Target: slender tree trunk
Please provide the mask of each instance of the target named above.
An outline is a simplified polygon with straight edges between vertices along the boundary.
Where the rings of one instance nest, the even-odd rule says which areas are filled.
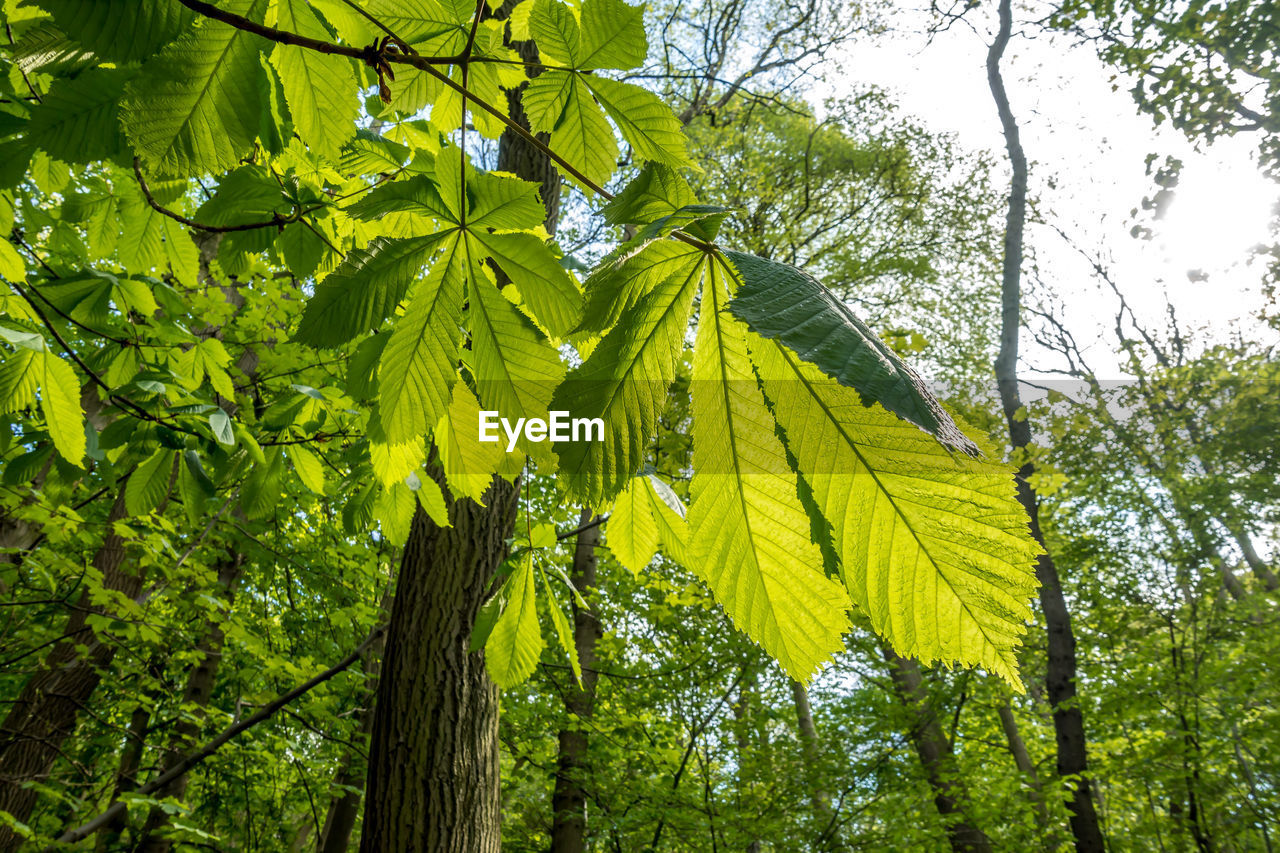
[[[792,680],[791,685],[803,755],[809,780],[811,805],[822,829],[818,839],[817,850],[840,851],[845,849],[840,839],[836,822],[837,816],[832,806],[830,795],[822,784],[818,772],[820,763],[821,748],[807,688],[799,682]]]
[[[334,785],[344,789],[339,795],[333,798],[328,809],[317,847],[318,853],[345,853],[349,846],[351,834],[355,826],[361,800],[360,791],[366,783],[367,755],[358,755],[354,749],[349,749],[343,758],[334,779]],[[364,707],[359,710],[355,736],[358,743],[367,743],[372,725],[372,706],[377,690],[377,678],[385,645],[385,634],[370,647],[364,661],[365,676],[373,678]],[[393,603],[389,595],[383,599],[382,610],[389,613]]]
[[[1272,569],[1258,554],[1248,533],[1236,524],[1229,527],[1231,534],[1241,549],[1244,560],[1255,575],[1268,591],[1275,591],[1280,588],[1280,580]]]
[[[997,713],[1011,754],[1018,770],[1026,778],[1032,802],[1035,809],[1037,825],[1045,839],[1051,842],[1051,829],[1048,812],[1045,804],[1041,782],[1021,734],[1010,703],[1006,697],[997,703]]]
[[[150,710],[149,697],[144,697],[144,701],[132,712],[125,743],[121,753],[115,789],[112,798],[113,803],[119,799],[121,794],[133,791],[137,786],[137,775],[146,743],[146,736],[150,720]],[[126,814],[121,814],[118,818],[107,824],[99,835],[95,847],[96,853],[109,853],[118,849],[120,839],[126,823]]]
[[[23,787],[24,783],[45,780],[61,751],[61,744],[74,730],[81,708],[87,704],[115,653],[115,646],[101,641],[86,623],[87,615],[105,613],[103,606],[92,604],[88,590],[84,591],[67,623],[64,640],[56,645],[41,668],[31,676],[0,726],[0,808],[24,823],[28,820],[39,796],[35,789]],[[125,480],[121,481],[105,525],[107,533],[91,565],[102,574],[103,587],[135,599],[141,590],[142,576],[124,570],[125,549],[123,539],[115,530],[113,523],[125,517],[124,496]],[[0,826],[0,852],[16,850],[20,842],[19,836]],[[88,648],[83,656],[76,650],[81,644]]]
[[[917,661],[899,656],[886,645],[882,649],[899,700],[908,713],[911,740],[934,795],[935,806],[946,829],[951,849],[957,853],[987,853],[992,850],[991,842],[983,832],[969,821],[966,815],[967,795],[954,763],[952,747],[931,707]]]
[[[573,607],[575,644],[582,673],[582,687],[570,686],[565,695],[565,707],[570,719],[568,727],[560,731],[558,736],[559,752],[552,803],[553,819],[550,850],[554,853],[583,853],[587,850],[586,813],[586,795],[582,777],[587,768],[588,733],[584,724],[593,716],[598,675],[595,669],[595,648],[603,633],[598,616],[590,610],[580,608],[575,603]],[[599,542],[600,528],[596,526],[578,533],[570,580],[590,603],[595,591],[597,558],[594,550]],[[583,508],[580,518],[580,527],[593,520],[592,510]]]
[[[1046,685],[1056,732],[1058,774],[1073,779],[1070,800],[1071,826],[1077,850],[1083,853],[1102,853],[1104,842],[1087,775],[1087,746],[1082,713],[1076,699],[1076,641],[1056,566],[1046,547],[1036,566],[1040,586],[1039,595],[1048,637],[1048,656]],[[1012,32],[1011,0],[999,0],[999,33],[986,58],[989,83],[999,114],[1013,176],[1009,199],[1004,245],[1000,349],[996,364],[997,382],[1012,445],[1016,453],[1031,443],[1031,426],[1022,414],[1017,372],[1021,311],[1021,272],[1028,172],[1027,162],[999,66]],[[1017,473],[1017,496],[1028,514],[1032,535],[1044,546],[1039,520],[1037,495],[1028,481],[1035,467],[1026,461]]]
[[[495,477],[481,507],[470,500],[451,501],[445,496],[452,528],[438,528],[420,508],[415,516],[402,561],[374,712],[361,844],[362,853],[496,853],[500,843],[500,796],[497,691],[484,669],[483,652],[469,652],[471,630],[493,575],[506,555],[518,508],[518,486]],[[546,154],[508,130],[499,141],[498,168],[540,185],[548,232],[554,234],[559,214],[560,178]],[[534,44],[516,41],[513,45],[527,64],[538,62]],[[518,94],[509,94],[511,117],[528,127]],[[509,0],[497,14],[503,17],[514,3]],[[536,65],[525,65],[531,77],[540,71]]]
[[[220,620],[209,619],[204,634],[197,647],[198,662],[189,674],[179,710],[179,716],[173,727],[160,766],[169,767],[180,761],[196,741],[202,726],[186,711],[193,708],[203,712],[210,702],[222,656],[224,633]],[[169,822],[170,814],[157,806],[150,810],[134,853],[169,853],[173,842],[159,835]],[[234,600],[235,590],[243,569],[243,555],[236,553],[224,557],[217,565],[218,582],[229,605]],[[158,790],[156,797],[182,799],[189,782],[189,774],[183,773]]]

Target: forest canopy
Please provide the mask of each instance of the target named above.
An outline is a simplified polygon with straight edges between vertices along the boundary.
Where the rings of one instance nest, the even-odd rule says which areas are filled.
[[[1091,270],[1118,304],[1112,338],[1129,381],[1108,383],[1039,282],[1039,231],[1070,232],[1038,203],[1004,71],[1015,22],[1010,2],[932,12],[935,32],[963,22],[990,31],[982,48],[1001,152],[974,150],[898,108],[891,91],[856,85],[819,99],[843,51],[884,38],[888,10],[827,0],[631,5],[623,0],[4,0],[6,74],[0,85],[0,300],[0,849],[376,851],[1010,849],[1269,849],[1276,822],[1275,615],[1274,315],[1262,308],[1256,338],[1145,321],[1100,259]],[[1240,35],[1261,13],[1247,3],[1169,28],[1143,10],[1070,3],[1031,23],[1047,43],[1084,34],[1118,73],[1137,75],[1133,106],[1201,141],[1256,132],[1261,161],[1273,155],[1266,49]],[[1046,390],[1025,380],[1026,343],[1062,362],[1073,384]],[[1197,77],[1163,65],[1209,45],[1228,70]]]

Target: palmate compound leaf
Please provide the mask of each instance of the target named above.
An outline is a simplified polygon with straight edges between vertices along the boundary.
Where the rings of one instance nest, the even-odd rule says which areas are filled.
[[[120,118],[131,143],[150,169],[163,175],[188,176],[219,172],[235,166],[254,144],[260,121],[259,77],[263,72],[257,55],[269,44],[258,36],[217,21],[205,20],[151,59],[125,89]],[[268,4],[267,0],[235,0],[221,5],[227,11],[261,23]]]
[[[572,499],[597,508],[616,495],[643,464],[649,441],[656,431],[658,416],[666,405],[669,386],[674,379],[695,294],[706,273],[707,264],[701,251],[693,248],[677,256],[660,253],[669,264],[662,269],[665,276],[623,313],[620,321],[556,391],[551,409],[571,412],[575,418],[601,418],[604,423],[604,441],[557,443],[562,479]]]
[[[982,666],[1022,691],[1014,652],[1031,613],[1026,602],[1037,587],[1032,565],[1040,550],[1029,534],[1026,515],[1015,498],[1013,474],[1006,466],[948,451],[928,434],[877,405],[867,406],[857,392],[840,384],[780,343],[751,334],[749,345],[765,391],[819,510],[829,523],[847,589],[876,629],[903,656]]]
[[[692,503],[688,515],[690,568],[700,571],[734,623],[774,657],[791,678],[806,683],[818,668],[844,647],[842,636],[849,628],[849,598],[842,586],[824,575],[821,551],[810,539],[810,521],[797,495],[797,478],[788,465],[770,413],[756,382],[746,350],[747,327],[727,313],[731,273],[719,260],[710,264],[702,294],[694,359],[692,389],[694,477],[691,485]]]
[[[922,379],[823,285],[806,273],[788,265],[733,251],[725,252],[743,280],[728,309],[764,338],[776,339],[840,383],[856,390],[868,404],[877,403],[935,436],[940,443],[974,456],[979,454],[978,448],[960,429],[928,389]]]

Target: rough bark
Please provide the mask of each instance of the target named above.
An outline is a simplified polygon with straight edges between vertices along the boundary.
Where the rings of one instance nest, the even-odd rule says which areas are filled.
[[[1099,853],[1105,848],[1087,773],[1087,746],[1082,713],[1076,700],[1076,641],[1055,562],[1046,548],[1035,566],[1040,586],[1039,598],[1046,625],[1048,652],[1046,687],[1053,714],[1057,745],[1057,773],[1072,780],[1069,805],[1071,827],[1077,851]],[[998,111],[1013,175],[1008,203],[1002,275],[1000,348],[995,367],[998,387],[1012,445],[1016,453],[1031,444],[1031,427],[1022,412],[1017,373],[1021,310],[1021,274],[1028,174],[1027,160],[1021,144],[1018,125],[1011,109],[999,65],[1012,33],[1011,0],[999,0],[999,32],[987,56],[988,83]],[[1017,471],[1017,496],[1027,512],[1032,535],[1044,546],[1038,515],[1038,497],[1028,481],[1035,467],[1027,461]]]
[[[173,726],[161,764],[165,767],[173,766],[180,761],[199,735],[201,726],[187,711],[194,708],[203,711],[210,703],[222,656],[224,633],[220,621],[210,619],[206,625],[203,637],[197,647],[198,661],[189,674],[180,705],[180,716]],[[150,810],[139,841],[135,847],[135,853],[169,853],[173,843],[160,835],[171,815],[156,806]],[[243,567],[243,556],[237,553],[226,557],[217,564],[218,581],[228,602],[232,602]],[[189,780],[189,774],[183,773],[158,790],[157,797],[183,799]]]
[[[931,705],[918,664],[914,659],[902,658],[885,645],[882,649],[899,701],[908,713],[910,738],[934,795],[935,806],[945,827],[951,849],[960,853],[986,853],[993,849],[989,838],[966,817],[967,795],[954,763],[952,747]]]
[[[26,823],[39,797],[34,789],[23,787],[24,783],[45,780],[61,751],[61,745],[74,729],[81,709],[87,704],[101,679],[101,672],[112,662],[116,646],[100,640],[86,622],[88,615],[105,613],[103,606],[93,604],[86,588],[67,622],[64,640],[58,643],[40,668],[29,679],[0,726],[0,808]],[[114,523],[125,516],[123,479],[105,525],[107,532],[91,563],[102,575],[102,587],[135,598],[140,593],[143,577],[125,570],[125,541],[114,531]],[[0,826],[0,852],[16,850],[21,840],[6,828]],[[83,656],[76,649],[81,643],[88,649]]]
[[[506,541],[515,520],[519,493],[514,485],[496,477],[485,495],[485,507],[466,499],[449,502],[450,528],[440,528],[418,507],[402,559],[373,716],[361,849],[365,853],[413,850],[423,853],[497,853],[500,842],[498,691],[485,671],[483,652],[470,652],[471,631],[493,575],[507,553]]]
[[[587,769],[588,732],[583,724],[591,719],[594,709],[598,675],[595,669],[595,648],[603,633],[598,615],[573,603],[574,640],[582,674],[582,688],[572,684],[565,693],[564,701],[570,724],[558,733],[559,752],[552,802],[553,815],[551,853],[583,853],[587,850],[586,803],[583,775]],[[581,531],[577,537],[570,580],[590,603],[595,590],[597,557],[595,551],[600,535],[599,525]],[[591,509],[583,508],[578,526],[587,525],[594,518]]]

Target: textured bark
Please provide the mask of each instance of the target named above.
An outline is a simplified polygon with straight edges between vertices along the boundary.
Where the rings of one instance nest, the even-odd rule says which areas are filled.
[[[199,661],[190,672],[181,703],[182,714],[173,726],[160,766],[167,767],[177,764],[194,744],[201,727],[185,710],[193,708],[202,710],[208,707],[215,684],[222,656],[224,633],[220,621],[209,620],[197,649]],[[172,842],[158,835],[169,822],[169,814],[157,807],[151,809],[144,825],[140,839],[135,848],[136,853],[170,853]],[[217,564],[218,581],[228,602],[233,601],[236,587],[243,569],[243,555],[236,554],[226,557]],[[183,799],[190,775],[183,773],[157,791],[156,797]]]
[[[945,826],[951,848],[958,853],[983,853],[993,850],[989,838],[966,817],[967,795],[954,763],[952,747],[931,707],[916,660],[903,658],[884,645],[883,651],[899,701],[906,710],[910,721],[909,735],[934,795],[935,806]]]
[[[1071,778],[1070,821],[1077,851],[1099,853],[1105,848],[1087,773],[1087,746],[1083,716],[1076,699],[1076,641],[1056,566],[1046,547],[1035,567],[1040,585],[1039,598],[1046,625],[1048,653],[1046,686],[1056,732],[1058,774]],[[1027,159],[1021,144],[1018,125],[1011,109],[999,65],[1012,33],[1012,0],[999,0],[999,32],[987,56],[988,83],[998,111],[1013,175],[1009,197],[1003,256],[1000,347],[995,367],[998,387],[1014,452],[1031,444],[1031,426],[1023,416],[1017,374],[1019,336],[1021,328],[1021,273],[1028,173]],[[1038,498],[1028,479],[1034,472],[1033,463],[1025,462],[1017,473],[1017,497],[1028,514],[1031,534],[1044,547],[1038,513]]]
[[[471,631],[493,574],[508,552],[505,540],[513,526],[518,504],[518,487],[496,477],[485,495],[485,507],[466,499],[449,503],[450,528],[437,527],[420,507],[415,514],[400,570],[374,710],[365,810],[360,849],[366,853],[417,851],[421,853],[497,853],[500,842],[500,797],[497,689],[485,672],[483,652],[469,652]]]
[[[39,797],[34,790],[23,787],[23,783],[46,779],[61,750],[61,744],[74,731],[81,708],[87,704],[100,681],[102,670],[112,662],[116,647],[100,641],[86,622],[87,615],[105,613],[103,606],[91,604],[89,592],[85,589],[67,623],[64,640],[58,643],[40,668],[29,679],[0,726],[0,808],[26,823]],[[123,479],[105,525],[107,533],[91,564],[102,574],[104,588],[135,598],[140,594],[143,578],[124,569],[125,551],[123,539],[114,531],[114,522],[125,517]],[[17,850],[21,839],[5,828],[0,826],[0,851]],[[82,644],[88,648],[84,656],[78,653],[76,646]]]
[[[575,722],[591,720],[594,710],[598,674],[595,669],[595,648],[602,635],[601,625],[596,613],[573,604],[574,640],[582,673],[582,688],[572,684],[565,693],[565,708],[570,718],[570,725],[559,732],[557,769],[552,801],[553,816],[551,853],[583,853],[587,850],[586,803],[583,775],[587,769],[588,734],[585,727]],[[597,558],[595,552],[600,535],[599,525],[578,533],[570,580],[590,603],[595,591]],[[593,513],[585,507],[580,515],[580,527],[593,520]]]

